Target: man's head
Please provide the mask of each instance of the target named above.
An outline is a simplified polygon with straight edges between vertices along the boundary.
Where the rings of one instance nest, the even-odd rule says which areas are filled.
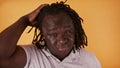
[[[70,52],[74,45],[75,35],[73,23],[71,18],[65,13],[61,12],[61,13],[54,15],[49,14],[45,16],[42,22],[42,30],[41,30],[43,35],[45,39],[45,43],[47,44],[46,48],[47,47],[53,55],[57,56],[61,55],[62,56],[63,54],[66,55]]]
[[[50,33],[50,31],[52,31],[54,34],[50,36],[56,37],[56,35],[57,37],[59,33],[60,36],[58,37],[61,37],[64,43],[64,44],[68,43],[72,45],[73,45],[75,46],[71,46],[70,49],[73,47],[75,47],[77,49],[80,47],[84,47],[84,45],[87,45],[87,38],[85,34],[81,24],[82,20],[82,18],[80,18],[78,14],[72,9],[71,9],[69,5],[67,5],[62,2],[58,3],[54,3],[50,5],[43,7],[40,12],[37,18],[38,23],[35,25],[36,27],[35,33],[37,32],[37,28],[38,30],[39,28],[40,32],[37,36],[36,33],[35,36],[33,42],[37,42],[35,43],[39,48],[49,45],[53,45],[52,43],[55,42],[54,39],[50,38],[48,40],[47,35],[51,34]],[[61,45],[59,49],[63,50],[61,49],[63,47],[64,50],[64,46],[63,45],[62,47],[63,43],[61,44],[59,44],[60,42],[59,40],[59,42],[54,45],[56,45],[58,45],[56,44]],[[63,36],[65,35],[63,34],[67,32],[67,28],[68,30],[68,34],[71,33],[70,36],[68,35]],[[45,40],[45,42],[44,46],[40,46],[42,45],[41,42],[44,42]],[[54,33],[54,30],[52,29],[55,29],[57,33]],[[50,30],[51,28],[52,30]],[[67,39],[69,40],[66,40]]]

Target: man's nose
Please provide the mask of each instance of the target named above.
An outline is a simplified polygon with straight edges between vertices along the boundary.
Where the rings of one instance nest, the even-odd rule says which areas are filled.
[[[64,41],[64,39],[62,38],[58,41],[61,43],[65,42]]]
[[[63,43],[62,44],[67,42],[67,41],[66,37],[62,36],[59,38],[59,43]]]

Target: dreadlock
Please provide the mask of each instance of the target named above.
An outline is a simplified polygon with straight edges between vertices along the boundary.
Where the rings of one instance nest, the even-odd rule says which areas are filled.
[[[53,3],[50,5],[48,5],[42,8],[37,18],[38,23],[35,24],[34,27],[35,25],[35,30],[33,39],[32,43],[36,45],[38,48],[42,48],[46,46],[47,46],[45,42],[44,38],[41,31],[42,27],[42,22],[46,14],[54,15],[64,12],[71,17],[72,20],[74,25],[75,31],[75,48],[77,49],[83,47],[84,49],[84,46],[87,46],[87,37],[83,29],[81,24],[83,21],[83,19],[71,8],[70,7],[70,6],[66,4],[62,1],[61,2],[57,3],[59,2]]]

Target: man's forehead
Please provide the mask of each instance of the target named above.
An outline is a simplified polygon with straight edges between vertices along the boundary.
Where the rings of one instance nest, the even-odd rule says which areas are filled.
[[[72,22],[72,20],[69,15],[68,15],[65,13],[59,13],[61,14],[51,15],[49,14],[45,16],[43,20],[43,24],[49,24],[47,25],[56,24],[71,24],[68,22]]]
[[[63,12],[56,14],[45,14],[45,15],[44,19],[49,18],[57,18],[55,17],[63,18],[67,17],[70,18],[70,17],[67,13]]]

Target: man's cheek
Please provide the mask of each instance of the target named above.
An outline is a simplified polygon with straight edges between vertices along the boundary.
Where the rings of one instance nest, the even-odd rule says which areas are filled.
[[[70,42],[73,43],[75,42],[74,38],[70,38]]]
[[[49,40],[52,45],[56,44],[56,40],[52,39]]]

